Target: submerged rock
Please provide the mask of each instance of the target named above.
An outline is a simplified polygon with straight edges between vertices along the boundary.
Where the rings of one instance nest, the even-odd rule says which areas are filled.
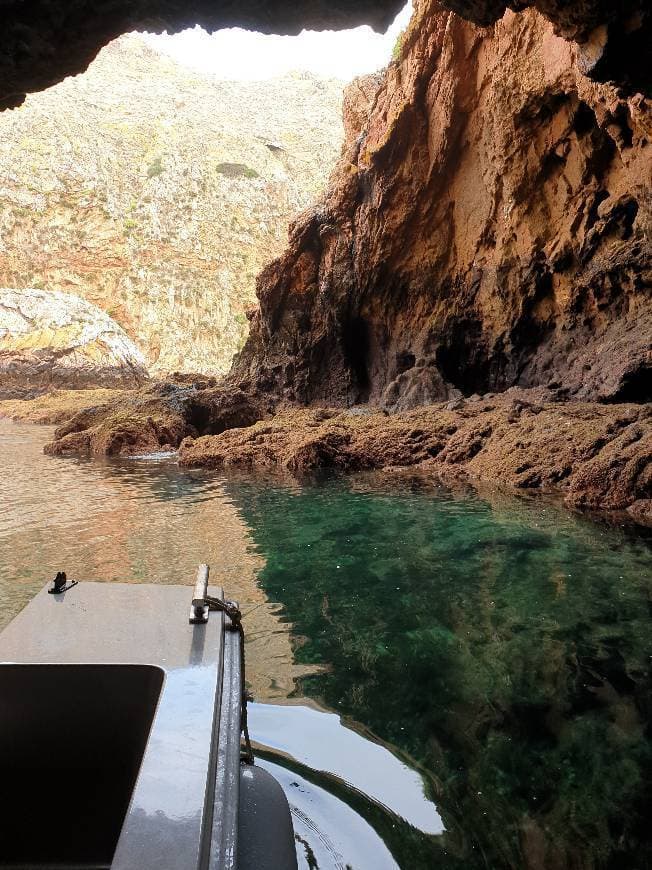
[[[12,391],[38,391],[59,387],[77,388],[100,387],[137,387],[149,379],[143,355],[119,325],[102,310],[75,295],[59,292],[47,292],[36,289],[0,289],[0,388],[7,399]]]

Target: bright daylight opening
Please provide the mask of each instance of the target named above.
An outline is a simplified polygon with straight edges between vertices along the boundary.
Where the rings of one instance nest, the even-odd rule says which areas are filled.
[[[233,28],[209,34],[197,27],[175,35],[126,34],[105,47],[85,73],[28,97],[22,108],[0,114],[0,175],[7,179],[0,222],[3,246],[0,268],[1,301],[15,309],[4,343],[16,343],[15,389],[38,388],[43,355],[54,360],[47,378],[62,386],[133,386],[154,375],[178,373],[224,375],[248,335],[248,315],[256,307],[255,280],[264,265],[283,252],[290,222],[320,197],[342,148],[342,91],[353,77],[377,71],[387,64],[412,11],[408,4],[385,35],[364,27],[342,32],[304,32],[297,36],[269,36]],[[60,353],[72,342],[76,354]]]
[[[198,27],[173,35],[146,35],[148,44],[179,62],[199,71],[210,73],[222,79],[242,81],[265,79],[295,71],[307,71],[319,76],[338,78],[346,82],[355,77],[379,70],[388,63],[398,35],[406,27],[412,12],[412,4],[408,3],[385,34],[377,34],[368,25],[345,31],[303,31],[297,36],[266,35],[237,28],[226,29],[210,34]]]

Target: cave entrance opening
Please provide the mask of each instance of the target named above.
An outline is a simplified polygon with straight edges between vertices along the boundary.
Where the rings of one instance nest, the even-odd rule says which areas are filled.
[[[275,36],[234,28],[209,33],[197,27],[173,35],[130,32],[105,45],[84,73],[29,96],[18,110],[0,113],[0,175],[7,180],[0,217],[5,256],[0,266],[0,287],[42,293],[76,324],[90,302],[96,330],[112,369],[125,369],[113,381],[130,387],[135,363],[142,367],[143,379],[173,375],[224,376],[248,339],[251,314],[257,306],[256,279],[265,266],[285,251],[290,223],[319,200],[341,151],[344,137],[343,90],[354,77],[385,67],[412,10],[407,6],[387,33],[375,33],[370,27]],[[86,371],[94,357],[91,343],[74,348]],[[66,371],[60,387],[73,386],[74,374]],[[0,330],[11,325],[0,311]],[[198,418],[197,429],[204,431],[210,423]],[[37,322],[34,341],[44,331]],[[364,384],[362,363],[355,362]],[[88,387],[105,385],[88,379]],[[128,366],[123,348],[129,346]]]
[[[371,380],[368,367],[370,344],[370,332],[368,322],[362,316],[356,316],[349,319],[345,324],[343,331],[343,347],[345,361],[351,374],[354,388],[356,394],[353,398],[356,402],[366,402],[369,398],[371,387]]]
[[[472,322],[462,322],[451,326],[446,332],[447,341],[440,346],[436,353],[437,366],[446,380],[467,396],[486,393],[491,387],[491,369],[482,338],[482,332],[480,324]]]

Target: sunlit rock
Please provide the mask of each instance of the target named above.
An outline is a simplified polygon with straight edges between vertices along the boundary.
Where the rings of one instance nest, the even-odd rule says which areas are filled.
[[[31,289],[0,289],[0,391],[5,395],[26,390],[39,391],[55,387],[139,386],[148,378],[144,356],[116,322],[97,307],[72,294]]]
[[[260,308],[234,372],[239,383],[291,402],[349,405],[366,401],[400,409],[443,399],[455,389],[467,396],[517,387],[560,387],[569,398],[602,402],[652,400],[652,264],[650,179],[652,175],[652,119],[648,102],[641,95],[628,97],[613,87],[591,83],[579,68],[577,46],[555,34],[552,23],[534,10],[507,14],[485,30],[430,2],[421,2],[384,77],[363,89],[354,81],[345,99],[346,145],[325,197],[293,223],[287,251],[263,270],[258,280]]]
[[[159,375],[176,371],[225,373],[248,333],[246,310],[255,303],[255,277],[265,263],[284,249],[289,221],[322,192],[342,142],[342,82],[307,74],[291,74],[261,82],[220,81],[210,74],[196,72],[151,48],[141,36],[131,34],[105,48],[84,76],[66,81],[44,93],[33,95],[16,111],[0,113],[0,286],[33,286],[75,293],[107,311],[125,330],[144,354],[149,370]]]

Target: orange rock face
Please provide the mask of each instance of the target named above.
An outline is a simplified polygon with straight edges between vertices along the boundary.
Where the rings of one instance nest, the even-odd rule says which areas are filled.
[[[552,23],[534,10],[506,15],[484,30],[429,0],[422,0],[402,41],[401,55],[381,79],[352,84],[344,107],[347,142],[325,198],[292,226],[287,252],[265,269],[259,279],[260,312],[254,316],[250,338],[233,373],[245,388],[301,403],[353,404],[364,400],[394,410],[471,394],[517,387],[550,386],[575,399],[595,401],[645,401],[652,398],[652,254],[652,111],[642,95],[623,96],[612,86],[592,83],[584,74],[587,49],[555,35]]]

